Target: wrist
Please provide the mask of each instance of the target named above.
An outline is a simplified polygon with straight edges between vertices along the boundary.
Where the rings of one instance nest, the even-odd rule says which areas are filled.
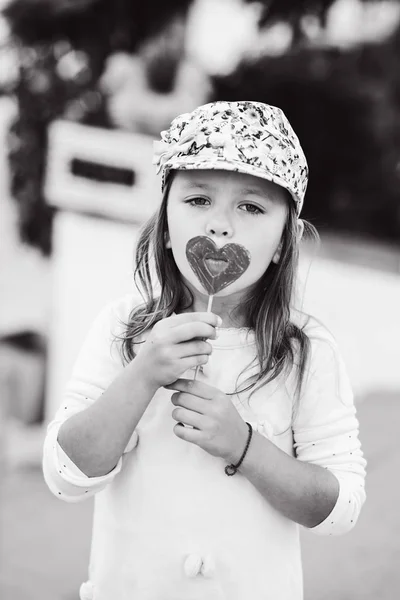
[[[234,447],[230,451],[224,458],[226,462],[230,465],[236,465],[240,460],[245,450],[249,437],[249,427],[247,422],[243,421],[241,426],[240,431],[235,438],[234,443]]]
[[[139,385],[140,387],[151,399],[160,387],[158,383],[154,379],[152,375],[146,365],[141,364],[139,357],[135,357],[129,364],[126,368],[129,370],[130,376],[135,382],[136,386]]]

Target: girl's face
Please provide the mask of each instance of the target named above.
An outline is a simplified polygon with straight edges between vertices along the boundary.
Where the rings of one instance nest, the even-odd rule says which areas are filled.
[[[197,299],[203,299],[207,294],[189,265],[186,256],[187,241],[196,236],[206,236],[212,239],[219,248],[228,243],[236,243],[245,247],[250,254],[250,264],[247,270],[233,283],[217,294],[220,298],[235,295],[236,302],[240,301],[240,297],[254,285],[265,272],[272,261],[278,262],[279,258],[280,244],[288,212],[287,197],[285,190],[271,182],[249,175],[221,170],[184,170],[177,171],[171,185],[168,198],[167,213],[168,228],[167,247],[171,248],[175,261],[184,281]]]

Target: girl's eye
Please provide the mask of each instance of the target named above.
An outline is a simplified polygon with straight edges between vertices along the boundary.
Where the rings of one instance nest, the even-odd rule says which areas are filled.
[[[185,203],[190,205],[193,206],[206,206],[209,202],[209,200],[203,197],[193,197],[195,198],[191,198],[185,201]]]
[[[242,204],[241,207],[246,207],[244,208],[245,212],[247,212],[253,214],[264,214],[264,212],[262,209],[255,205],[251,203],[244,203],[246,204]]]

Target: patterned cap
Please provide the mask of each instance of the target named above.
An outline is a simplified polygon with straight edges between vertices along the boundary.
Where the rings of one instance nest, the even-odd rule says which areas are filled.
[[[295,201],[297,214],[301,212],[308,181],[308,168],[306,159],[298,138],[282,110],[276,107],[257,102],[245,101],[234,102],[221,101],[197,107],[193,112],[180,115],[173,120],[169,129],[161,133],[161,141],[155,141],[153,161],[157,169],[157,173],[162,172],[162,189],[170,169],[220,169],[253,175],[273,182],[287,189]]]

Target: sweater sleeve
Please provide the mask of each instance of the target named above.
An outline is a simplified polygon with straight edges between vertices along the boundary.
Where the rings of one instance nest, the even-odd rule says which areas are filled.
[[[125,317],[120,302],[117,307],[115,303],[104,308],[95,320],[84,342],[74,366],[71,378],[67,385],[64,398],[54,418],[48,426],[43,449],[43,474],[48,487],[55,496],[69,502],[77,502],[85,499],[100,491],[114,479],[121,469],[122,465],[122,457],[112,471],[106,475],[98,477],[88,477],[77,467],[63,450],[57,440],[59,430],[62,424],[72,416],[85,409],[95,402],[124,368],[115,337],[119,333],[122,321]],[[131,451],[136,446],[138,439],[137,433],[134,431],[124,453]]]
[[[365,500],[365,470],[366,464],[359,439],[359,427],[351,388],[344,364],[334,341],[327,336],[313,341],[309,368],[305,375],[303,391],[295,410],[293,424],[294,446],[297,458],[330,470],[339,481],[339,494],[334,508],[325,520],[310,530],[319,535],[339,535],[353,529]]]

